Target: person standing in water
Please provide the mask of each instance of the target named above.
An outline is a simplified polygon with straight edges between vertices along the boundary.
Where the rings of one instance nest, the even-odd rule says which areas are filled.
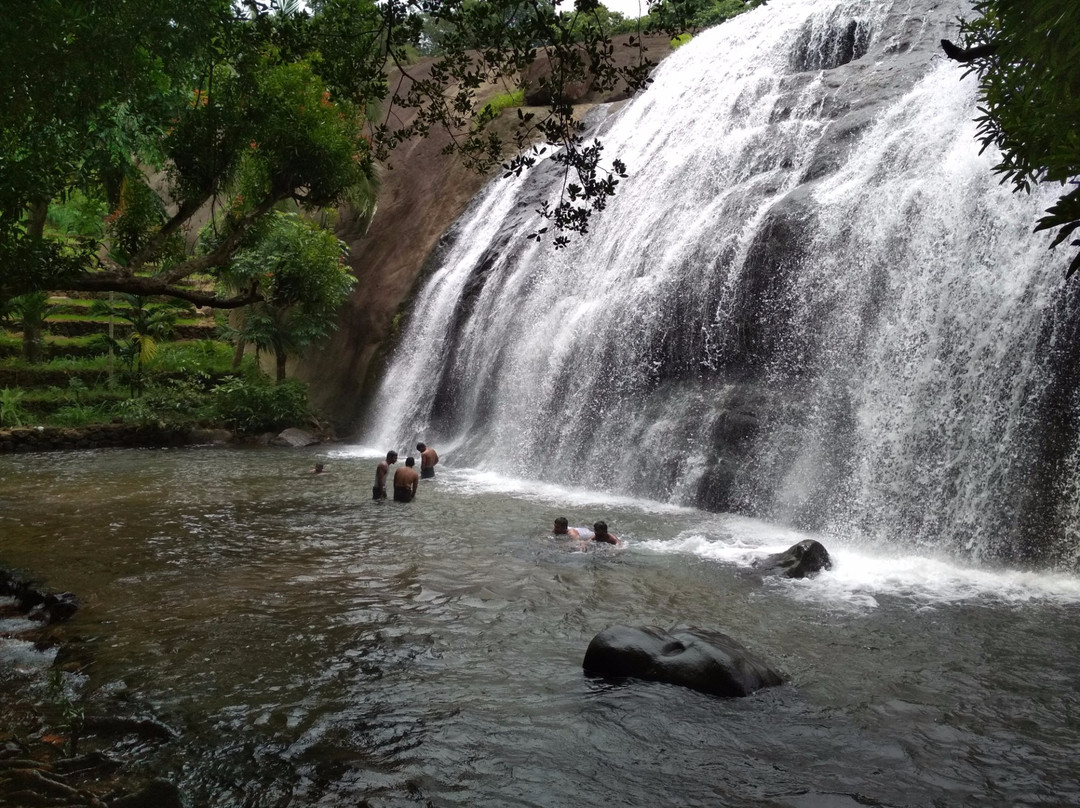
[[[390,450],[387,454],[385,459],[377,465],[376,472],[375,483],[373,487],[373,499],[387,499],[386,484],[386,478],[388,475],[390,465],[396,463],[398,456],[396,451]]]
[[[429,479],[435,476],[434,468],[437,464],[439,460],[438,456],[434,449],[421,442],[416,445],[416,448],[420,453],[421,464],[420,469],[420,476],[425,479]]]
[[[393,480],[394,490],[394,501],[401,502],[410,502],[415,497],[420,477],[414,467],[416,462],[412,456],[408,456],[405,461],[405,466],[396,470]]]

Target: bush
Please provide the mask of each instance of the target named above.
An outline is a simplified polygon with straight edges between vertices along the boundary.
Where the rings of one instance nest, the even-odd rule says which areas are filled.
[[[20,390],[6,387],[0,390],[0,426],[6,427],[17,426],[22,426],[26,414],[21,402],[25,394]]]
[[[215,388],[213,395],[218,418],[232,429],[244,433],[252,433],[278,430],[307,421],[310,416],[308,405],[306,385],[297,380],[289,380],[276,385],[253,379],[235,379],[224,383]]]
[[[47,419],[51,424],[64,427],[79,427],[91,424],[108,423],[112,418],[112,412],[103,406],[96,406],[88,404],[71,404],[58,409]]]
[[[230,345],[214,340],[206,339],[191,343],[174,342],[162,344],[155,361],[155,368],[161,372],[208,374],[230,372],[233,359],[233,349]]]
[[[126,400],[120,404],[120,414],[125,422],[140,424],[149,423],[182,426],[212,421],[215,416],[214,398],[207,392],[208,377],[204,374],[194,372],[187,377],[151,381],[140,396]]]

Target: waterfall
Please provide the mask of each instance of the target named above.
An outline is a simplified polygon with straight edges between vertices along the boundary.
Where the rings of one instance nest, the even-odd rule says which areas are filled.
[[[1080,556],[1071,526],[1080,514],[1074,348],[1071,292],[1062,282],[1067,256],[1048,252],[1049,238],[1030,231],[1055,189],[1024,197],[1001,185],[975,139],[975,81],[936,52],[967,7],[957,0],[776,0],[698,36],[661,63],[648,90],[596,125],[609,155],[622,157],[630,173],[606,211],[563,251],[530,240],[539,200],[559,197],[558,177],[542,167],[524,177],[493,182],[449,233],[379,387],[363,432],[363,442],[390,448],[422,436],[460,465],[767,518],[843,540],[964,556],[1074,565]]]

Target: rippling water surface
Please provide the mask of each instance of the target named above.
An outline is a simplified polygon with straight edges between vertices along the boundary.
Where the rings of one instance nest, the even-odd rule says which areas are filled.
[[[0,457],[0,565],[25,569],[84,600],[70,630],[88,640],[95,664],[73,684],[84,698],[154,716],[178,730],[179,740],[141,751],[140,765],[179,782],[193,805],[298,806],[827,806],[1066,805],[1080,803],[1075,761],[1080,750],[1080,580],[1051,573],[966,568],[942,559],[875,555],[873,548],[828,544],[837,568],[811,582],[761,581],[748,569],[754,559],[805,537],[781,527],[739,518],[507,479],[444,463],[411,505],[369,500],[376,454],[359,448],[319,454],[279,450],[115,451]],[[724,700],[657,683],[609,684],[584,678],[579,665],[591,636],[613,623],[697,625],[729,633],[783,670],[788,684],[741,700]],[[579,525],[604,517],[629,546],[575,552],[549,535],[550,523],[560,513]],[[26,684],[9,672],[2,679],[10,697]],[[330,474],[308,474],[316,457],[326,459]]]

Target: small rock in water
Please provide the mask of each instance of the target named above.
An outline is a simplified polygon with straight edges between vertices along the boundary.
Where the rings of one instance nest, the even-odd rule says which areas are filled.
[[[807,539],[794,545],[784,552],[768,556],[754,563],[754,567],[766,574],[796,579],[809,577],[824,569],[831,569],[832,563],[828,552],[824,546],[815,540]]]

